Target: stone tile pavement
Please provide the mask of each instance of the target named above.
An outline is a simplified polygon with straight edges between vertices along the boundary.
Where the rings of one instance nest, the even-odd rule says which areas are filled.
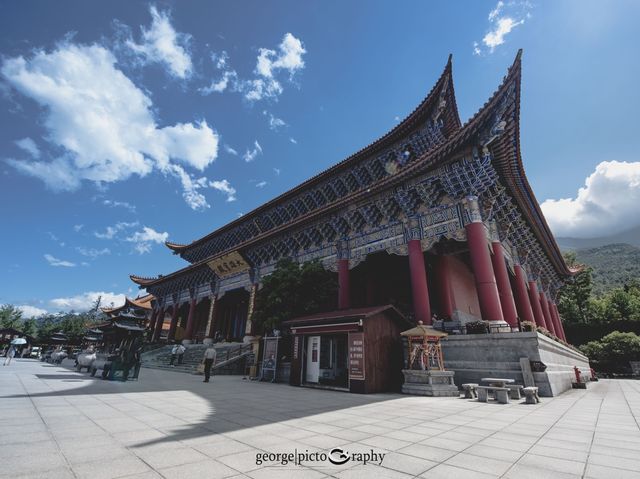
[[[20,359],[8,367],[0,366],[0,477],[23,478],[219,478],[236,477],[297,479],[302,478],[482,478],[640,478],[640,381],[604,380],[589,385],[589,390],[573,390],[557,398],[544,398],[540,405],[480,403],[465,399],[412,397],[392,394],[358,395],[246,381],[234,376],[215,377],[213,383],[203,384],[200,377],[164,371],[142,369],[140,382],[106,382],[69,369],[70,363],[58,366]],[[356,455],[344,465],[308,461],[300,465],[266,462],[256,465],[256,453],[327,453],[335,446],[350,454],[374,452],[385,455],[382,462],[363,464]]]

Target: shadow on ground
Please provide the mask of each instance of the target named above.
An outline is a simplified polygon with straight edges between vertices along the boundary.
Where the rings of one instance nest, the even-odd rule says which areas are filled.
[[[195,439],[217,433],[224,433],[308,417],[319,414],[397,399],[401,395],[392,393],[363,395],[290,386],[286,384],[259,383],[243,379],[239,376],[213,376],[212,383],[204,384],[201,376],[168,371],[141,369],[139,381],[109,381],[91,377],[86,373],[75,372],[69,359],[61,365],[42,364],[43,368],[57,367],[56,374],[34,374],[36,378],[46,381],[76,382],[81,383],[82,387],[6,396],[0,398],[65,398],[77,396],[130,395],[134,398],[137,393],[164,393],[166,397],[163,402],[170,401],[171,393],[186,392],[196,395],[208,402],[208,412],[203,418],[184,425],[160,428],[164,436],[130,445],[133,447],[142,447],[154,444]],[[172,417],[171,408],[156,411]],[[176,410],[189,404],[174,404]],[[179,415],[174,415],[175,420],[186,421]],[[100,398],[105,402],[109,405],[109,399]],[[115,402],[122,401],[120,397]],[[286,400],[283,404],[283,395]]]

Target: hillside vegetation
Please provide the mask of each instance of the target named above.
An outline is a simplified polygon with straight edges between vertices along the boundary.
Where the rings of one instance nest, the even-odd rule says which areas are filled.
[[[634,280],[640,279],[640,248],[626,244],[612,244],[608,245],[586,249],[579,249],[575,251],[576,257],[576,262],[592,267],[593,288],[593,292],[596,296],[600,296],[616,288],[622,287]]]

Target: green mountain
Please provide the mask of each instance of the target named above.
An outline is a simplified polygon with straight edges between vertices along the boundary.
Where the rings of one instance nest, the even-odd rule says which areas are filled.
[[[593,274],[594,292],[598,295],[610,290],[616,287],[620,287],[632,280],[640,281],[640,248],[627,244],[617,243],[592,248],[576,249],[576,258],[579,263],[590,265],[593,269]]]

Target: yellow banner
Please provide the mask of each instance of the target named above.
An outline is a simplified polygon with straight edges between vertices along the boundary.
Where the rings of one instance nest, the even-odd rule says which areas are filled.
[[[239,252],[235,251],[228,254],[210,261],[206,264],[220,277],[223,277],[233,275],[248,270],[250,267]]]

